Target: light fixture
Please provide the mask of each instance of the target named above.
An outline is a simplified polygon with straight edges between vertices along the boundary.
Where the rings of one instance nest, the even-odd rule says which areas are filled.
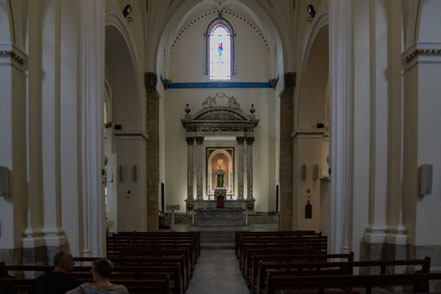
[[[314,17],[316,13],[313,5],[311,4],[309,4],[307,8],[307,10],[309,14],[312,18]]]
[[[125,18],[127,18],[127,16],[131,13],[132,9],[132,6],[129,4],[125,6],[122,12]]]

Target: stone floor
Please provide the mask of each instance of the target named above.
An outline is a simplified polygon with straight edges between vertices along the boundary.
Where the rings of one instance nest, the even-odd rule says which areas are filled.
[[[243,278],[239,268],[239,265],[233,250],[202,250],[195,269],[194,274],[189,287],[186,293],[189,294],[248,294],[250,293]]]

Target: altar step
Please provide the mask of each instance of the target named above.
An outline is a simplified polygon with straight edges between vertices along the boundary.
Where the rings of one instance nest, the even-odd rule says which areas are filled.
[[[249,215],[248,218],[248,222],[250,225],[255,224],[277,224],[278,222],[278,215],[263,213],[258,213],[255,215]]]
[[[217,250],[234,249],[234,231],[201,231],[200,234],[201,245],[201,249],[208,250]]]

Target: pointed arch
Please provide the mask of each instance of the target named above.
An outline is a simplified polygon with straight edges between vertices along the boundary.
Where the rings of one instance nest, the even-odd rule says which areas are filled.
[[[236,68],[236,34],[233,27],[229,21],[227,20],[220,14],[220,15],[209,23],[204,34],[205,43],[204,74],[211,79],[230,79],[236,76],[237,73]],[[219,72],[218,72],[213,68],[216,63],[220,63],[219,59],[217,62],[214,60],[216,51],[218,51],[219,58],[225,56],[227,63],[226,67],[230,69],[225,71],[220,64],[218,68]],[[220,32],[226,35],[222,38],[218,38],[217,43],[215,37],[215,32]],[[228,44],[223,44],[221,39],[227,40]],[[217,44],[220,48],[213,48]],[[226,49],[225,53],[222,52]]]

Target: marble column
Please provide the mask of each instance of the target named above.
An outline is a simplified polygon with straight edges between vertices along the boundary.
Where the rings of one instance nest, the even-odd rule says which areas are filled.
[[[197,186],[197,199],[202,201],[203,197],[203,180],[204,160],[204,156],[203,147],[204,137],[196,137],[196,144],[197,142],[196,151],[196,155],[195,153],[196,160],[197,176],[196,174]]]
[[[158,206],[159,184],[159,95],[156,88],[157,80],[157,74],[152,72],[146,72],[144,79],[147,95],[147,131],[149,138],[147,145],[147,211],[148,215],[147,218],[148,222],[147,225],[148,231],[158,231]]]
[[[289,72],[284,74],[284,88],[280,96],[281,101],[280,110],[280,157],[279,170],[280,192],[280,213],[279,230],[292,230],[293,194],[293,147],[291,138],[293,117],[293,98],[296,82],[296,74],[292,72]]]
[[[194,172],[193,165],[193,150],[194,140],[196,140],[192,137],[187,137],[186,139],[188,147],[187,166],[187,200],[194,200],[193,193]]]
[[[237,149],[238,161],[238,199],[243,201],[244,197],[244,158],[243,154],[244,144],[244,137],[236,137],[237,143],[238,145]]]
[[[248,137],[246,138],[247,144],[247,199],[253,199],[253,148],[252,148],[254,140],[254,137]]]

